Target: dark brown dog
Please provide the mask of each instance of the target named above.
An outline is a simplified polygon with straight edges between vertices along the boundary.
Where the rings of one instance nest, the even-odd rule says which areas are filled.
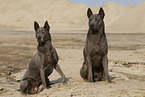
[[[108,57],[107,59],[108,48],[107,41],[105,33],[104,21],[103,21],[105,14],[102,8],[100,8],[100,10],[98,14],[93,14],[90,8],[88,8],[87,15],[89,19],[89,28],[86,41],[86,44],[83,52],[84,56],[84,62],[82,67],[80,71],[80,74],[82,78],[90,82],[96,81],[100,81],[104,79],[105,78],[109,81],[107,82],[111,82],[111,81],[109,77],[108,68]]]
[[[21,91],[26,93],[33,94],[38,93],[44,89],[50,86],[50,83],[48,77],[53,71],[54,68],[60,74],[62,78],[62,80],[65,84],[66,80],[65,75],[63,73],[59,65],[58,64],[58,56],[56,51],[51,42],[51,36],[49,32],[50,27],[49,26],[46,20],[44,27],[39,27],[39,24],[36,22],[34,22],[34,28],[36,33],[37,43],[38,41],[37,51],[31,60],[27,69],[20,83],[20,89]]]

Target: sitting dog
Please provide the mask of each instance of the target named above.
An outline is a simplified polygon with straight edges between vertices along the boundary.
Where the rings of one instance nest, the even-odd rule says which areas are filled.
[[[20,83],[20,90],[25,93],[32,94],[38,93],[44,89],[49,87],[50,85],[50,83],[48,77],[53,71],[54,68],[60,74],[62,78],[62,80],[65,84],[66,80],[65,75],[63,73],[58,63],[58,56],[56,51],[51,42],[51,36],[49,32],[50,26],[49,26],[47,21],[46,20],[44,27],[39,27],[39,24],[36,22],[34,22],[34,28],[36,33],[37,43],[38,41],[37,51],[34,56],[33,56],[25,73]]]
[[[109,79],[108,66],[108,57],[107,59],[108,48],[107,41],[105,33],[104,21],[103,21],[105,14],[103,8],[100,8],[99,13],[97,14],[93,14],[90,8],[88,8],[87,15],[89,19],[89,29],[87,34],[86,43],[83,51],[84,57],[84,62],[82,67],[80,71],[80,74],[83,79],[89,82],[100,81],[105,79],[105,78],[109,81],[107,82],[111,82],[110,77]]]

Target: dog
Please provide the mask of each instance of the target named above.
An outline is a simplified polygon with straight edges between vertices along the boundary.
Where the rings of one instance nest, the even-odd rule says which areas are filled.
[[[86,43],[83,51],[84,59],[83,65],[80,70],[80,74],[83,79],[89,82],[92,82],[99,81],[107,79],[109,83],[111,82],[108,71],[108,59],[107,55],[108,51],[108,46],[106,37],[105,32],[105,27],[103,19],[104,19],[105,14],[103,8],[101,7],[98,14],[93,14],[93,13],[90,8],[88,8],[87,15],[87,16],[89,20],[89,29],[87,34]]]
[[[23,93],[30,94],[34,94],[38,93],[44,89],[47,88],[49,88],[50,84],[50,83],[48,76],[53,72],[53,68],[54,69],[59,73],[62,78],[62,82],[65,83],[66,83],[66,79],[64,74],[61,69],[58,63],[58,56],[56,51],[51,42],[51,36],[49,32],[50,27],[47,21],[45,22],[44,27],[39,27],[39,25],[35,20],[34,25],[34,27],[37,40],[38,43],[37,47],[37,51],[33,57],[32,58],[24,75],[20,83],[20,89],[22,92]]]

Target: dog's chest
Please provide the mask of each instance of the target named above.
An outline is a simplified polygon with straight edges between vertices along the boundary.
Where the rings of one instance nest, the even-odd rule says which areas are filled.
[[[105,37],[104,36],[100,37],[96,36],[89,36],[88,38],[87,36],[86,47],[85,45],[86,49],[86,53],[88,53],[88,55],[93,56],[97,54],[97,55],[101,55],[102,56],[106,54],[107,50],[107,42]]]
[[[51,55],[44,55],[44,59],[43,64],[46,65],[53,65],[53,59]]]
[[[88,43],[87,47],[88,49],[87,48],[88,51],[86,52],[89,52],[89,55],[93,56],[97,54],[98,55],[104,55],[106,51],[106,46],[102,46],[102,44],[98,43],[94,44],[96,43]]]
[[[100,46],[98,45],[93,45],[95,46],[90,47],[92,46],[89,46],[89,54],[92,56],[96,55],[94,54],[99,54],[101,50],[100,51]]]

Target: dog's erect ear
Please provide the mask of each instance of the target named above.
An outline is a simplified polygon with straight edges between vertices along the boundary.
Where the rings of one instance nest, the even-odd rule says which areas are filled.
[[[88,18],[90,18],[92,14],[93,14],[91,9],[89,7],[87,13]]]
[[[103,8],[101,7],[99,11],[99,14],[103,19],[105,15]]]
[[[46,21],[44,25],[44,29],[45,27],[49,32],[50,27],[47,21]]]
[[[36,32],[39,27],[39,25],[35,20],[34,24],[34,28]]]

